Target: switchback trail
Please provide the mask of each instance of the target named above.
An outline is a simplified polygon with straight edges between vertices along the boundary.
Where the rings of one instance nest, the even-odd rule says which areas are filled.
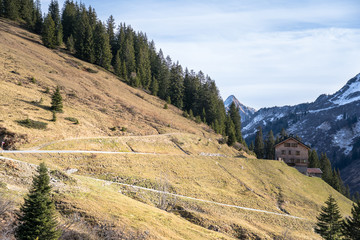
[[[157,190],[128,184],[116,182],[105,180],[89,177],[81,175],[77,175],[79,176],[93,180],[103,182],[109,184],[113,184],[130,187],[142,190],[147,191],[153,192],[161,194],[166,194],[172,196],[190,200],[194,201],[203,202],[207,203],[221,206],[228,207],[245,210],[248,211],[258,212],[262,213],[275,215],[283,217],[291,218],[296,219],[307,221],[311,221],[310,220],[295,216],[263,210],[234,205],[222,203],[217,202],[208,200],[201,199],[187,196],[168,192],[164,191]],[[37,165],[18,160],[10,158],[0,156],[0,159],[16,162],[26,164],[33,166],[37,166]]]

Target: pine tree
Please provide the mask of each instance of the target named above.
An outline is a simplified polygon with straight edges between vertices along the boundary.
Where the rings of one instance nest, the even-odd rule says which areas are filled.
[[[34,17],[33,23],[34,21],[34,29],[35,33],[40,34],[43,28],[43,19],[41,9],[41,5],[40,0],[36,0],[35,5],[34,14],[33,19]]]
[[[95,63],[100,66],[104,67],[105,69],[109,69],[111,65],[112,56],[111,49],[109,42],[108,33],[107,35],[106,29],[101,22],[102,21],[98,21],[95,28],[94,33],[94,53]]]
[[[170,85],[169,94],[170,92],[171,103],[175,106],[181,109],[182,109],[183,105],[183,89],[184,91],[183,84],[183,73],[181,65],[178,63],[174,64],[173,65],[170,72]]]
[[[63,38],[66,42],[71,35],[72,35],[74,38],[76,34],[75,31],[76,25],[77,11],[76,7],[77,7],[72,0],[66,0],[63,8],[61,21],[63,30]]]
[[[12,20],[17,20],[19,17],[19,1],[17,0],[3,0],[4,16]]]
[[[44,21],[42,33],[42,38],[43,44],[47,47],[51,48],[55,48],[56,46],[56,35],[55,24],[50,14],[48,14]]]
[[[34,176],[32,188],[26,198],[24,203],[20,209],[20,213],[18,218],[20,223],[16,230],[16,238],[20,240],[32,240],[36,239],[49,240],[55,240],[59,238],[60,232],[57,228],[57,223],[55,215],[55,207],[51,197],[51,193],[50,180],[47,169],[44,163],[41,163],[37,171],[38,175]]]
[[[235,128],[235,130],[236,138],[238,142],[242,142],[243,141],[242,137],[241,128],[241,117],[239,112],[239,108],[237,107],[236,106],[234,102],[232,102],[232,104],[230,106],[229,113],[232,120],[234,124]]]
[[[32,0],[20,0],[20,16],[26,23],[29,28],[32,29],[33,25],[34,25],[33,20],[33,18],[34,4]]]
[[[340,239],[341,229],[341,217],[339,209],[337,204],[334,198],[330,195],[325,203],[326,205],[321,208],[321,211],[322,210],[320,214],[317,218],[318,221],[316,225],[315,232],[319,234],[326,240],[335,240]]]
[[[309,150],[309,163],[308,167],[311,168],[319,168],[321,167],[317,152],[316,151],[315,149],[311,150],[313,151]]]
[[[227,140],[227,144],[230,146],[234,145],[235,141],[236,143],[236,138],[235,127],[233,122],[230,116],[228,114],[226,122],[226,134],[228,138]]]
[[[122,76],[122,71],[121,67],[122,67],[120,56],[120,51],[118,50],[115,56],[114,64],[113,68],[114,66],[114,73],[118,76]]]
[[[258,130],[256,133],[255,142],[255,146],[254,151],[258,159],[263,159],[264,157],[264,146],[262,130],[261,125],[260,127],[259,125]]]
[[[53,22],[54,20],[55,27],[56,45],[56,46],[60,46],[62,44],[63,36],[63,30],[61,22],[60,14],[59,5],[57,0],[51,0],[49,7],[49,14],[51,15]]]
[[[67,39],[66,44],[66,46],[67,50],[71,53],[75,53],[75,42],[73,36],[74,35],[69,35],[71,36]]]
[[[61,96],[60,92],[60,88],[58,87],[57,86],[56,90],[52,96],[51,107],[52,110],[56,112],[63,112],[62,96]]]
[[[272,131],[271,129],[267,136],[265,143],[265,157],[266,159],[270,159],[274,160],[275,158],[275,141],[274,136]]]
[[[159,86],[157,81],[155,77],[153,77],[152,80],[150,88],[151,92],[152,95],[157,96],[159,88]]]
[[[342,232],[343,235],[345,239],[354,240],[360,240],[360,200],[358,200],[355,204],[354,202],[351,212],[352,216],[345,218],[342,225],[343,225]]]
[[[326,182],[331,185],[332,183],[333,176],[332,169],[330,161],[327,157],[325,153],[323,153],[321,154],[320,163],[321,169],[323,173],[322,175],[322,179]]]
[[[109,40],[109,45],[110,43],[112,55],[116,55],[117,51],[116,46],[117,44],[115,36],[115,20],[113,16],[111,14],[106,23],[106,29]]]

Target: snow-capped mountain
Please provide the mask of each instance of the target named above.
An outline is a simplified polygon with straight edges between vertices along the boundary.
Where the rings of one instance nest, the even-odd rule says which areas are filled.
[[[231,95],[225,100],[224,105],[227,112],[230,108],[231,103],[234,102],[237,108],[238,106],[239,110],[242,122],[243,121],[247,121],[256,111],[255,109],[244,105],[233,95]]]
[[[248,143],[254,139],[257,126],[261,125],[265,136],[272,129],[275,135],[280,132],[282,128],[286,129],[288,133],[300,136],[304,142],[310,145],[317,150],[319,154],[322,152],[326,153],[333,163],[334,167],[340,167],[343,177],[346,173],[345,183],[349,184],[353,192],[355,190],[360,191],[360,177],[355,177],[359,171],[353,171],[352,166],[360,166],[360,123],[359,119],[360,115],[360,73],[348,81],[345,86],[335,93],[331,95],[320,95],[314,102],[301,104],[293,106],[288,106],[267,108],[263,108],[259,110],[246,121],[242,123],[243,128],[242,132]]]

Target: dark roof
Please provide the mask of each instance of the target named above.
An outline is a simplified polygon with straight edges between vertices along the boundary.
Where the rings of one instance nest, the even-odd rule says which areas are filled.
[[[297,139],[293,137],[288,137],[288,138],[282,141],[275,145],[275,147],[276,147],[281,144],[291,139],[292,140],[296,141],[297,142],[306,148],[310,150],[312,148],[310,147]]]
[[[320,174],[322,174],[323,173],[320,168],[307,168],[307,173]]]

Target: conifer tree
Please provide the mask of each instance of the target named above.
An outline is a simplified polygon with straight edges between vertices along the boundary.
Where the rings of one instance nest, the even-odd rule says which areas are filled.
[[[115,56],[117,52],[116,46],[117,44],[115,36],[115,20],[113,16],[111,14],[106,23],[106,29],[109,40],[109,42],[111,49],[112,55],[114,55]]]
[[[242,137],[241,128],[241,117],[239,112],[239,108],[237,107],[236,106],[234,102],[232,102],[230,106],[229,113],[232,120],[234,124],[235,128],[235,130],[236,138],[238,142],[242,142],[243,141]]]
[[[329,184],[332,185],[333,174],[331,165],[330,161],[327,157],[325,153],[323,153],[321,154],[320,163],[321,169],[323,173],[322,175],[322,179]]]
[[[345,239],[354,240],[360,240],[360,200],[359,200],[355,203],[354,203],[352,208],[351,211],[352,216],[345,218],[342,225],[343,225],[342,232],[343,236]]]
[[[108,33],[107,35],[106,29],[101,22],[102,21],[98,21],[95,28],[94,33],[94,55],[95,63],[100,66],[104,67],[105,69],[109,69],[111,65],[112,56],[111,49],[109,42]]]
[[[170,72],[170,87],[169,91],[170,93],[171,103],[175,106],[181,109],[182,109],[183,105],[183,79],[183,73],[181,65],[178,63],[174,64],[173,65]]]
[[[51,197],[51,193],[50,180],[47,169],[44,163],[41,163],[37,171],[38,175],[34,176],[32,188],[26,198],[24,203],[20,209],[19,220],[19,225],[16,230],[16,239],[21,240],[32,240],[36,239],[49,240],[55,240],[59,238],[60,232],[57,228],[57,223],[55,215],[55,207]]]
[[[76,7],[77,7],[72,0],[66,0],[63,8],[61,22],[63,30],[63,37],[64,41],[67,41],[71,35],[72,35],[74,38],[76,34],[75,31],[76,25],[77,11]]]
[[[17,20],[19,17],[19,1],[17,0],[3,0],[4,16],[12,20]]]
[[[34,4],[32,0],[20,0],[20,16],[26,23],[29,28],[32,29],[33,25],[33,18]]]
[[[320,162],[318,156],[318,155],[315,149],[311,150],[309,150],[309,163],[308,167],[311,168],[320,168],[321,166],[320,167]]]
[[[326,240],[335,240],[340,239],[341,233],[341,229],[342,225],[340,212],[337,204],[335,199],[330,195],[325,203],[326,205],[321,208],[321,212],[319,216],[317,218],[318,221],[316,225],[315,232],[319,234]]]
[[[58,112],[63,112],[63,110],[62,97],[60,93],[60,89],[61,88],[57,87],[53,95],[52,94],[51,108],[53,111]]]
[[[55,24],[50,14],[48,14],[44,21],[42,33],[42,40],[44,45],[49,48],[55,48],[56,46],[56,35]]]
[[[150,88],[152,95],[157,96],[159,88],[158,82],[154,76],[152,79],[152,80]]]
[[[73,36],[74,35],[69,35],[71,36],[67,39],[66,44],[66,46],[67,50],[71,52],[71,53],[75,53],[75,42]]]
[[[275,141],[274,136],[272,131],[271,129],[267,136],[265,142],[265,157],[266,159],[270,159],[274,160],[275,158]]]
[[[230,116],[228,114],[226,121],[226,135],[228,136],[227,143],[230,146],[234,145],[234,144],[236,141],[235,127],[233,122]]]
[[[122,76],[123,78],[122,74],[122,70],[121,67],[122,67],[120,56],[120,51],[118,50],[115,56],[114,64],[113,68],[114,66],[114,73],[118,76]]]
[[[42,34],[41,33],[43,26],[43,19],[41,9],[41,5],[40,0],[36,0],[35,5],[34,14],[33,19],[34,17],[33,23],[34,21],[34,29],[35,33],[40,34]]]
[[[264,158],[264,146],[262,130],[261,126],[259,126],[258,129],[257,133],[256,131],[255,144],[254,151],[257,157],[257,158],[262,159]]]
[[[57,0],[51,0],[49,7],[49,14],[51,15],[53,22],[54,20],[55,27],[56,45],[56,46],[60,46],[62,44],[63,36],[63,30],[61,22],[60,14],[59,5]]]

